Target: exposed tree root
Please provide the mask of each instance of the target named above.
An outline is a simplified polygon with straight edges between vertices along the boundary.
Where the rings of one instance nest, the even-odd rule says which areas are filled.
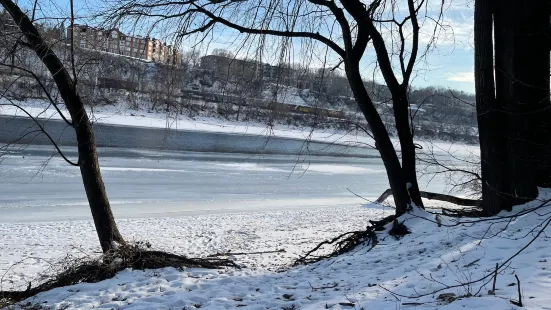
[[[420,191],[421,197],[426,199],[443,201],[463,206],[477,207],[481,207],[482,202],[481,200],[471,199],[462,198],[444,194],[429,192],[424,191]],[[381,203],[385,201],[392,193],[391,189],[387,189],[376,201],[377,203]]]
[[[31,282],[25,291],[0,291],[0,306],[3,307],[16,303],[42,292],[56,288],[85,282],[88,283],[93,283],[114,277],[119,272],[127,268],[142,270],[168,267],[181,268],[185,267],[194,268],[207,268],[211,269],[227,267],[238,267],[232,260],[213,258],[190,258],[160,251],[146,250],[137,245],[126,245],[114,251],[109,252],[96,259],[74,260],[61,267],[62,271],[55,275],[50,279],[35,287],[31,287]]]
[[[351,251],[360,245],[371,245],[372,249],[378,242],[376,232],[384,230],[386,225],[392,222],[394,223],[392,228],[389,233],[396,237],[409,233],[406,227],[395,218],[394,214],[379,221],[370,221],[371,226],[367,226],[366,230],[349,232],[340,235],[330,240],[326,240],[320,243],[315,247],[304,255],[298,258],[293,265],[301,265],[314,263],[322,260],[340,255]],[[328,254],[316,255],[316,254],[324,245],[329,245],[334,247],[332,252]]]
[[[322,242],[295,261],[293,265],[309,264],[340,255],[350,251],[360,245],[370,245],[372,249],[378,243],[376,232],[384,230],[386,225],[392,222],[392,227],[389,231],[390,235],[396,238],[403,236],[410,233],[409,229],[394,216],[396,215],[391,215],[379,221],[370,221],[371,226],[362,231],[353,231],[342,234],[330,240],[326,240]],[[464,206],[469,206],[476,207],[463,210],[456,210],[442,209],[443,215],[458,217],[466,216],[477,217],[483,216],[482,210],[478,208],[481,204],[481,200],[466,199],[448,195],[421,191],[420,193],[422,198],[444,201]],[[383,202],[393,193],[388,188],[376,201],[378,204]],[[328,254],[316,255],[325,245],[334,247],[332,252]]]
[[[477,208],[471,208],[461,209],[457,210],[451,209],[442,208],[442,214],[451,217],[485,217],[489,215],[482,210],[483,209]]]

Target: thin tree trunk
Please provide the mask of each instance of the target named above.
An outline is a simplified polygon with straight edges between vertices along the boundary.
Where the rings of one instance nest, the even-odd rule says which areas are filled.
[[[75,126],[78,146],[79,164],[85,190],[90,207],[96,230],[103,252],[106,252],[113,249],[115,242],[119,244],[124,244],[125,242],[119,231],[114,219],[101,174],[96,149],[95,139],[92,126],[83,105],[81,112],[77,114],[76,118],[72,117],[73,120],[77,119],[80,120]],[[80,99],[77,94],[77,100],[81,105]]]
[[[8,11],[26,38],[29,45],[36,53],[52,75],[61,96],[70,114],[76,134],[78,144],[79,162],[83,182],[102,249],[105,252],[113,249],[115,242],[124,244],[124,240],[119,232],[112,213],[101,175],[97,156],[95,140],[91,125],[83,103],[76,90],[73,81],[68,72],[59,59],[42,38],[30,20],[12,0],[0,0],[0,4]]]
[[[493,66],[492,17],[492,1],[484,0],[476,0],[474,20],[475,72],[476,103],[481,155],[481,166],[483,211],[489,215],[498,213],[506,206],[504,195],[507,191],[505,187],[507,170],[505,166],[506,158],[505,140],[501,131],[504,127],[503,115],[497,113],[498,105],[495,96],[495,90]]]
[[[409,194],[416,206],[423,208],[423,205],[417,180],[416,165],[415,146],[413,142],[413,136],[410,127],[409,118],[408,101],[406,89],[389,89],[393,94],[393,107],[396,126],[401,148],[402,168],[404,176],[405,176]]]
[[[410,198],[408,194],[406,182],[400,162],[388,133],[364,86],[359,70],[358,63],[348,59],[345,62],[346,73],[355,98],[360,108],[370,127],[374,137],[376,146],[384,163],[396,206],[396,215],[398,216],[405,213],[410,203]]]

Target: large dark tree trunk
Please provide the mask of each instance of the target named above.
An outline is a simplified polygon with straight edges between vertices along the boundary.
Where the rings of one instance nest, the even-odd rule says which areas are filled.
[[[498,112],[500,108],[499,103],[496,99],[494,77],[492,28],[493,30],[493,1],[483,0],[476,0],[474,17],[475,75],[476,102],[481,158],[482,195],[484,211],[489,215],[498,213],[506,203],[504,197],[507,190],[505,186],[506,174],[506,152],[504,134],[504,116]]]
[[[62,98],[70,114],[76,134],[78,144],[79,164],[83,182],[102,249],[105,252],[113,249],[115,242],[123,244],[124,240],[119,232],[114,219],[106,193],[99,166],[93,130],[83,103],[77,92],[73,81],[68,72],[59,59],[42,38],[37,30],[29,19],[12,0],[0,0],[0,4],[9,12],[27,40],[28,45],[33,49],[52,75]]]
[[[521,203],[525,201],[522,197],[529,199],[534,197],[537,192],[536,187],[533,188],[535,192],[530,191],[528,186],[522,188],[518,186],[517,182],[524,182],[523,178],[519,178],[519,164],[527,150],[523,150],[519,153],[515,145],[515,141],[511,140],[518,132],[522,125],[513,123],[516,121],[522,122],[523,120],[514,115],[517,104],[517,94],[514,90],[515,88],[514,83],[519,81],[515,75],[516,52],[515,42],[519,16],[515,10],[517,0],[502,0],[493,9],[494,18],[495,62],[496,100],[499,104],[500,111],[494,117],[500,119],[502,125],[498,130],[505,135],[503,143],[502,153],[507,155],[503,160],[508,174],[503,178],[505,182],[504,187],[500,194],[502,196],[503,204],[500,209],[505,209],[510,210],[513,205]],[[529,171],[524,172],[528,175]]]
[[[535,198],[538,186],[550,186],[551,171],[549,166],[550,126],[551,112],[549,79],[550,69],[549,20],[550,14],[549,1],[529,0],[504,0],[497,2],[479,0],[475,1],[475,72],[483,186],[483,209],[488,214],[495,214],[500,211]],[[492,50],[495,49],[495,89],[493,79]],[[492,26],[494,26],[494,41],[492,45]]]
[[[502,89],[498,91],[503,101],[504,113],[507,120],[507,144],[509,179],[510,205],[520,204],[535,198],[538,194],[537,186],[549,186],[550,171],[548,161],[550,137],[548,129],[551,117],[549,74],[550,76],[549,34],[549,24],[550,20],[549,1],[535,0],[507,0],[496,9],[495,21],[496,25],[496,52],[500,46],[503,54],[498,64],[496,57],[496,76],[503,85]]]
[[[370,127],[374,137],[376,146],[380,154],[387,172],[391,190],[396,204],[396,215],[398,216],[405,213],[411,201],[408,194],[406,178],[402,169],[400,162],[386,128],[372,102],[364,86],[359,70],[359,64],[353,60],[347,59],[345,62],[345,67],[348,80],[356,101],[360,108]]]

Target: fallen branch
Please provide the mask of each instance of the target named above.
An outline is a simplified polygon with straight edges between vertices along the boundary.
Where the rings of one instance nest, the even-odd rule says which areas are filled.
[[[472,266],[481,260],[480,258],[478,259],[477,259],[473,261],[472,262],[465,265],[462,267],[470,267]]]
[[[113,277],[119,272],[125,269],[129,268],[137,270],[154,269],[167,267],[182,268],[205,268],[214,269],[226,267],[235,267],[239,268],[233,261],[225,259],[204,258],[189,258],[184,256],[158,251],[142,249],[139,245],[126,245],[114,251],[108,252],[101,256],[93,259],[75,260],[60,263],[60,272],[48,280],[37,286],[31,288],[31,282],[25,291],[0,291],[0,305],[9,305],[14,304],[45,291],[60,287],[68,286],[80,283],[96,283]]]
[[[433,200],[443,201],[463,206],[480,207],[482,202],[481,200],[470,199],[462,198],[444,194],[429,192],[424,191],[420,191],[421,197],[426,199]],[[380,204],[384,202],[392,193],[391,189],[387,189],[387,190],[383,192],[381,196],[375,201]]]
[[[316,262],[343,254],[351,251],[361,244],[370,245],[372,249],[378,242],[376,232],[383,230],[386,225],[395,221],[395,215],[391,215],[378,221],[370,221],[371,225],[364,230],[360,231],[355,231],[344,233],[330,240],[323,241],[305,254],[297,259],[294,263],[295,267],[297,265],[308,264]],[[333,245],[333,250],[331,253],[322,255],[314,255],[323,245]],[[395,231],[397,236],[401,233],[396,225],[393,225],[393,229],[396,227]]]
[[[286,252],[285,249],[277,249],[279,250],[268,251],[248,252],[234,252],[218,253],[209,255],[206,257],[213,257],[225,256],[248,255],[266,254],[273,253],[282,253]]]

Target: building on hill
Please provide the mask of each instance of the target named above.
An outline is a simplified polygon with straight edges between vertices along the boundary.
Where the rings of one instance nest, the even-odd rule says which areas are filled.
[[[154,62],[175,65],[180,65],[181,61],[181,55],[178,50],[170,45],[167,45],[158,39],[148,37],[134,36],[129,36],[123,33],[118,29],[106,29],[96,28],[85,25],[74,24],[74,31],[71,31],[71,27],[67,27],[67,39],[71,41],[71,34],[74,33],[74,42],[75,46],[85,49],[89,49],[103,52],[107,52]]]
[[[8,38],[14,39],[20,35],[20,30],[17,24],[12,18],[6,10],[0,10],[0,35],[4,41]],[[43,37],[44,40],[48,42],[56,42],[65,39],[65,27],[63,23],[55,26],[49,26],[45,24],[35,23],[36,27]]]
[[[19,29],[17,25],[8,12],[3,9],[1,10],[0,11],[0,35],[4,36],[8,35],[8,36],[19,32]]]
[[[260,78],[263,79],[271,79],[275,67],[258,61],[242,59],[220,55],[207,55],[200,58],[200,67],[203,69],[212,71],[219,76],[225,76],[239,80],[248,80]]]
[[[227,78],[233,82],[240,81],[263,80],[271,81],[279,84],[290,85],[297,81],[301,78],[299,70],[295,69],[291,66],[287,64],[273,65],[254,60],[244,59],[238,59],[233,56],[229,57],[225,55],[207,55],[200,58],[200,68],[211,71],[218,77]]]

